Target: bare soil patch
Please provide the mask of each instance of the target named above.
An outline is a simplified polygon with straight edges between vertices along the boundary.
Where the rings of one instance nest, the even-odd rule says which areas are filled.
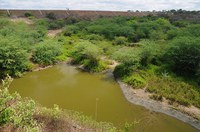
[[[23,22],[29,25],[33,24],[33,21],[27,18],[12,18],[11,21],[14,22]]]
[[[165,114],[176,118],[191,125],[200,130],[200,120],[199,122],[200,116],[200,109],[197,108],[193,106],[188,107],[177,104],[170,105],[166,99],[164,97],[163,101],[157,101],[150,98],[151,94],[151,93],[145,91],[145,87],[144,89],[134,89],[130,86],[118,80],[118,82],[123,93],[127,100],[131,103],[138,105],[140,105],[152,111],[163,113]]]
[[[48,32],[47,36],[52,38],[56,36],[63,31],[62,29],[59,29],[55,30],[48,30]]]

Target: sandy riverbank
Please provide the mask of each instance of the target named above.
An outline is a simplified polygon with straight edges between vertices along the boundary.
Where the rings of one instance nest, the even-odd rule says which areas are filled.
[[[182,121],[191,125],[199,130],[200,130],[200,121],[192,117],[200,117],[200,109],[197,108],[192,106],[193,107],[189,108],[184,106],[177,105],[179,106],[168,105],[167,100],[161,101],[163,102],[153,100],[149,98],[150,93],[144,91],[146,90],[142,89],[134,89],[130,86],[127,85],[119,80],[117,80],[118,84],[119,84],[122,91],[127,100],[131,103],[138,105],[140,105],[152,111],[163,113],[170,116],[174,117]]]

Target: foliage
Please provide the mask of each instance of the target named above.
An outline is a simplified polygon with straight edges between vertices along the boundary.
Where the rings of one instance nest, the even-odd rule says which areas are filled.
[[[10,124],[17,128],[20,128],[21,130],[28,131],[38,131],[40,128],[36,121],[32,118],[33,114],[35,110],[35,103],[33,100],[29,99],[22,99],[17,93],[11,94],[10,94],[8,90],[9,86],[12,81],[12,77],[11,79],[8,75],[5,80],[2,82],[2,86],[0,89],[0,125],[3,125]]]
[[[98,122],[94,120],[90,117],[86,116],[79,112],[70,110],[64,110],[60,108],[56,105],[54,105],[54,107],[50,109],[45,107],[39,107],[37,110],[38,114],[43,116],[48,117],[51,119],[59,120],[63,120],[70,119],[73,123],[77,123],[77,124],[82,126],[83,127],[98,131],[99,130],[108,131],[113,130],[113,132],[114,132],[118,129],[114,127],[113,124],[105,122]]]
[[[190,38],[178,38],[180,39],[175,39],[172,43],[172,47],[169,48],[166,52],[168,60],[167,62],[171,67],[174,72],[179,74],[182,75],[186,75],[193,76],[196,74],[200,67],[199,68],[200,64],[200,39]]]
[[[25,18],[26,17],[30,17],[34,15],[33,14],[29,12],[28,12],[24,13]]]
[[[72,36],[70,35],[74,34],[78,33],[79,29],[78,27],[73,25],[71,25],[67,26],[69,25],[65,26],[63,33],[64,33],[64,36]]]
[[[10,21],[6,18],[0,18],[0,28],[2,28],[9,25],[10,23]]]
[[[156,93],[154,94],[160,95],[168,99],[172,102],[176,102],[183,105],[187,106],[192,104],[193,105],[199,107],[200,107],[200,92],[196,90],[193,86],[186,83],[180,80],[178,80],[168,77],[153,76],[149,76],[148,83],[147,91],[151,92],[152,93]]]
[[[52,12],[46,14],[46,18],[50,19],[51,20],[55,20],[56,19],[56,15]]]
[[[164,51],[166,48],[166,46],[164,45],[158,44],[152,41],[148,41],[147,40],[139,42],[141,43],[141,45],[140,52],[138,56],[139,56],[140,60],[140,65],[144,67],[146,67],[151,64],[158,65],[162,62],[160,62],[161,57],[164,53]]]
[[[95,34],[89,34],[91,35],[87,35],[86,38],[86,39],[90,40],[103,41],[104,40],[103,36],[102,36]]]
[[[61,48],[59,44],[60,43],[58,43],[51,41],[45,41],[47,42],[43,42],[39,44],[38,44],[33,54],[32,58],[33,62],[43,65],[50,65],[56,63],[57,59],[57,57],[61,55]]]
[[[112,53],[111,57],[116,60],[122,62],[128,62],[139,63],[140,59],[139,57],[140,51],[138,49],[134,48],[126,47],[121,47],[123,48],[118,48],[118,50]]]
[[[30,69],[30,65],[28,59],[28,55],[26,51],[26,50],[21,49],[19,45],[18,45],[13,42],[9,42],[9,41],[5,39],[1,39],[0,42],[0,72],[0,76],[3,77],[8,74],[12,75],[13,76],[20,76],[23,72],[28,70]]]
[[[31,69],[30,55],[31,55],[32,50],[36,43],[43,41],[46,35],[46,31],[44,27],[45,23],[41,24],[35,23],[33,27],[28,25],[23,22],[12,22],[7,19],[0,19],[1,26],[0,31],[0,78],[4,77],[7,73],[8,74],[12,76],[21,76],[23,72],[27,71]]]
[[[49,20],[48,27],[49,30],[52,30],[59,29],[65,26],[65,21],[61,19],[56,20],[52,19],[54,20]]]
[[[178,27],[187,27],[189,24],[189,22],[183,20],[180,20],[176,21],[172,24]]]
[[[71,55],[73,59],[73,63],[76,64],[83,64],[85,70],[87,70],[93,72],[99,72],[106,69],[107,68],[104,62],[100,60],[100,55],[102,52],[102,50],[95,45],[94,45],[89,42],[84,42],[80,43],[75,46],[73,51],[72,51]]]
[[[145,78],[144,78],[139,75],[135,73],[132,75],[124,78],[123,81],[124,82],[130,85],[134,88],[144,88],[146,84]]]
[[[128,40],[127,39],[127,38],[120,36],[122,37],[115,37],[113,44],[116,45],[126,45]]]
[[[125,62],[121,64],[117,66],[116,66],[113,72],[115,78],[123,78],[131,75],[133,72],[137,67],[137,62],[134,66],[134,64],[130,62]]]

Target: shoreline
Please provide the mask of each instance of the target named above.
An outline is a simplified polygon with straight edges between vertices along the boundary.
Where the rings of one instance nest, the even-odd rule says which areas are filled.
[[[124,83],[120,80],[116,80],[116,81],[119,85],[121,90],[127,101],[133,104],[142,106],[152,111],[162,113],[175,118],[184,122],[194,127],[199,130],[200,130],[200,120],[195,119],[193,116],[182,109],[180,107],[176,108],[172,105],[170,105],[165,101],[162,102],[154,100],[149,98],[149,94],[151,94],[147,92],[146,93],[144,89],[134,89],[130,86]],[[44,67],[39,67],[33,70],[32,72],[37,71],[41,71],[59,64],[66,64],[71,65],[70,63],[70,59],[67,61],[61,62],[54,64],[56,65],[51,65]],[[110,68],[100,73],[104,74],[113,71]],[[71,66],[73,66],[77,68],[86,72],[88,71],[83,70],[80,66],[74,65]],[[183,107],[185,107],[184,105]]]
[[[162,113],[175,118],[184,122],[194,127],[199,130],[200,130],[200,121],[187,114],[184,113],[179,110],[174,109],[172,105],[167,104],[166,102],[162,102],[151,99],[148,97],[148,93],[143,89],[135,89],[135,90],[131,87],[119,80],[117,80],[118,85],[119,83],[120,88],[122,91],[124,95],[128,102],[132,103],[133,104],[142,106],[152,111]],[[142,92],[144,94],[141,96],[138,95]],[[136,92],[137,90],[138,92],[138,93]]]

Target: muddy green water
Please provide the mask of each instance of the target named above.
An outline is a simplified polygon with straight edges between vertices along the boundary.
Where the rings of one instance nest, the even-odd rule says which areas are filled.
[[[143,131],[154,132],[192,132],[198,131],[189,125],[182,122],[176,119],[163,114],[152,112],[142,107],[135,105],[129,103],[125,98],[118,84],[113,79],[112,75],[94,74],[90,74],[86,72],[82,72],[76,69],[75,67],[63,64],[43,70],[26,74],[24,77],[14,80],[10,88],[11,92],[16,91],[20,93],[22,97],[31,97],[36,100],[42,105],[47,107],[51,107],[55,104],[58,104],[61,108],[73,110],[85,113],[84,114],[95,118],[95,114],[96,104],[97,102],[97,121],[103,121],[112,122],[116,126],[123,126],[124,122],[140,121],[140,123],[137,127],[137,130]],[[98,98],[98,101],[95,99]]]

